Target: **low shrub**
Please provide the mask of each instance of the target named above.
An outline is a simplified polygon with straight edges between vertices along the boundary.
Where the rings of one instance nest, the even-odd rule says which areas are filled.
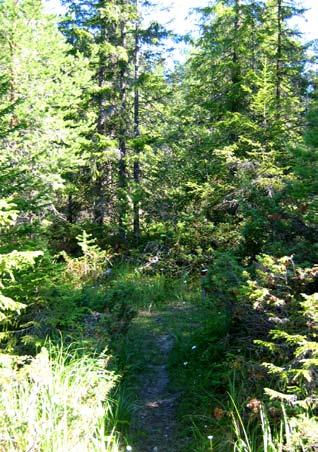
[[[66,270],[67,272],[74,282],[78,281],[78,284],[82,284],[83,282],[94,281],[102,276],[105,271],[110,264],[110,257],[108,252],[100,248],[96,243],[96,239],[93,239],[91,235],[83,231],[81,235],[77,236],[78,244],[82,252],[81,256],[77,258],[71,258],[67,253],[63,251],[60,253],[63,257],[66,263]]]

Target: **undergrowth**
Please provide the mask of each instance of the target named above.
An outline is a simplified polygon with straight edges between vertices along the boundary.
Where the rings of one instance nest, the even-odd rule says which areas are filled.
[[[174,384],[182,393],[179,409],[180,427],[180,440],[185,439],[184,451],[214,451],[235,450],[244,452],[315,451],[318,443],[317,403],[317,375],[316,371],[317,357],[317,293],[317,266],[305,268],[296,265],[292,257],[274,258],[264,255],[259,257],[255,265],[248,267],[227,253],[219,253],[216,257],[204,282],[205,293],[204,306],[206,317],[203,324],[191,332],[188,338],[177,341],[171,359],[171,372]]]
[[[202,281],[186,272],[173,278],[155,266],[111,261],[109,253],[101,250],[90,236],[84,233],[79,237],[82,254],[75,258],[63,253],[53,259],[44,251],[34,263],[32,274],[18,268],[13,278],[3,270],[5,285],[4,296],[15,295],[14,302],[23,304],[23,314],[18,310],[7,325],[0,365],[0,415],[0,445],[3,450],[84,451],[118,451],[125,447],[136,401],[137,377],[150,360],[157,362],[160,358],[153,355],[151,339],[147,343],[148,331],[153,336],[160,333],[162,327],[146,320],[155,310],[160,312],[162,324],[175,339],[175,345],[170,357],[171,386],[181,394],[178,404],[179,431],[178,436],[183,451],[234,450],[245,452],[313,451],[318,443],[316,410],[317,314],[317,267],[300,268],[290,257],[275,259],[262,254],[253,265],[230,253],[215,253],[213,263]],[[184,304],[193,307],[187,314],[168,312],[166,308]],[[134,320],[139,312],[143,313],[143,324],[139,322],[140,337],[135,337]]]
[[[124,446],[123,431],[127,431],[129,404],[121,388],[118,366],[115,358],[112,354],[111,346],[116,334],[123,334],[133,316],[133,312],[122,297],[111,300],[107,293],[108,282],[103,273],[110,267],[107,256],[86,233],[79,237],[83,255],[74,258],[63,254],[64,263],[59,256],[51,257],[46,251],[36,263],[32,272],[16,271],[14,277],[9,278],[5,289],[7,297],[14,293],[18,303],[23,303],[24,311],[18,312],[6,326],[7,330],[0,357],[0,449],[8,452],[34,450],[63,452],[68,451],[100,451],[115,452]]]
[[[109,369],[109,357],[107,353],[97,356],[85,354],[85,350],[81,350],[73,347],[55,347],[49,344],[33,358],[1,356],[0,381],[2,389],[0,393],[0,441],[1,449],[10,452],[34,450],[63,452],[68,451],[105,451],[114,452],[119,450],[118,436],[115,431],[113,404],[111,393],[117,382],[117,376]]]

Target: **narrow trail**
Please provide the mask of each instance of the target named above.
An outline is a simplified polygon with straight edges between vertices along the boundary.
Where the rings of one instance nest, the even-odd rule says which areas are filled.
[[[178,402],[182,394],[171,387],[169,372],[169,357],[177,339],[189,334],[196,325],[192,320],[196,309],[193,305],[184,303],[167,305],[164,309],[155,312],[141,311],[133,323],[130,330],[128,340],[130,344],[130,352],[134,360],[139,359],[139,364],[136,370],[136,386],[137,400],[132,418],[131,433],[133,451],[138,452],[175,452],[180,451],[182,442],[178,437],[178,427],[177,410]]]
[[[139,378],[139,387],[138,402],[132,427],[132,430],[142,435],[137,442],[137,450],[141,452],[156,451],[170,451],[174,450],[175,437],[176,431],[176,402],[179,395],[169,391],[169,385],[168,360],[174,341],[170,335],[163,334],[158,336],[154,343],[155,348],[160,359],[160,363],[149,362],[144,371]],[[159,320],[159,318],[154,317],[153,320]]]

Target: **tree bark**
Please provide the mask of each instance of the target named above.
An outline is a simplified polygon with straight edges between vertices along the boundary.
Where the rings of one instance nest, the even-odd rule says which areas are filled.
[[[240,0],[235,0],[234,10],[235,14],[234,21],[234,31],[233,50],[233,54],[232,59],[233,65],[231,77],[231,80],[233,88],[233,97],[230,108],[231,112],[239,112],[241,109],[241,100],[240,85],[241,73],[239,65],[239,57],[237,48],[239,39],[240,19]]]
[[[140,137],[140,101],[138,81],[139,81],[139,54],[140,50],[139,35],[139,28],[138,5],[138,0],[135,0],[135,2],[137,17],[135,31],[134,65],[134,138]],[[135,186],[137,191],[137,199],[134,200],[134,204],[133,208],[134,212],[134,237],[137,244],[140,238],[140,216],[139,212],[140,208],[139,195],[138,190],[140,186],[140,164],[139,153],[140,151],[138,143],[135,148],[135,153],[133,174]]]
[[[119,161],[119,191],[118,195],[119,207],[119,219],[118,217],[119,235],[120,241],[125,242],[126,240],[126,235],[125,218],[127,214],[127,168],[126,164],[127,148],[127,88],[126,83],[127,73],[127,64],[125,61],[121,61],[120,65],[119,80],[120,104],[119,133],[118,139],[120,156]],[[126,30],[124,21],[122,21],[121,26],[120,39],[122,48],[126,48]]]
[[[276,64],[276,117],[279,121],[281,114],[281,90],[282,76],[281,72],[282,66],[282,8],[282,0],[277,0],[277,41]]]
[[[105,213],[105,198],[103,178],[105,177],[104,173],[104,169],[99,162],[96,163],[98,174],[94,183],[94,206],[93,210],[94,214],[94,222],[99,225],[102,225],[104,223]],[[100,91],[98,94],[98,105],[97,128],[97,132],[100,136],[106,134],[105,125],[104,96],[101,91],[105,82],[106,66],[105,56],[103,52],[104,51],[100,51],[99,60],[98,75],[97,73],[98,81],[98,87]],[[106,40],[106,29],[103,23],[101,29],[101,34],[100,38],[102,45]]]

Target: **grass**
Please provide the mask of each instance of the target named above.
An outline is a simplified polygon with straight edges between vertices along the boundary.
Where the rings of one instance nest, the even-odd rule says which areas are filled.
[[[82,350],[77,350],[70,347],[64,350],[63,346],[57,348],[49,345],[48,348],[42,348],[41,352],[27,363],[18,362],[12,357],[5,355],[1,356],[0,379],[1,390],[0,395],[0,449],[9,452],[33,450],[64,452],[79,451],[87,452],[100,451],[115,452],[119,450],[118,438],[116,432],[116,423],[111,395],[117,381],[116,375],[107,369],[109,357],[105,354],[98,356],[86,356]]]
[[[125,264],[122,264],[114,269],[111,280],[105,286],[107,292],[106,301],[125,297],[129,302],[132,307],[140,309],[150,310],[159,308],[164,306],[172,300],[185,296],[187,289],[184,279],[173,279],[161,274],[148,274],[139,269],[134,266]]]
[[[182,391],[182,396],[178,409],[178,413],[180,429],[179,435],[181,440],[187,437],[186,446],[183,450],[201,452],[216,450],[214,445],[217,434],[213,414],[214,408],[219,406],[216,398],[222,399],[227,389],[227,370],[225,365],[227,345],[227,335],[229,327],[229,317],[225,307],[207,300],[198,305],[191,321],[185,324],[177,338],[176,343],[170,358],[170,370],[172,385],[178,390]],[[224,437],[223,450],[230,450],[228,438]]]
[[[260,376],[255,379],[247,372],[248,364],[243,355],[231,353],[233,345],[227,341],[230,320],[225,309],[211,301],[200,307],[196,316],[201,317],[201,323],[194,329],[190,329],[190,334],[177,336],[176,344],[170,358],[170,370],[173,386],[183,394],[178,409],[180,441],[185,441],[182,451],[201,452],[211,451],[218,452],[228,451],[247,452],[313,451],[318,443],[317,419],[309,413],[301,414],[299,410],[291,414],[284,405],[266,401],[264,395],[264,386],[270,381],[259,380]],[[250,401],[254,401],[256,408],[250,408]]]
[[[228,418],[221,421],[221,425],[216,426],[212,410],[220,404],[220,400],[228,399],[226,392],[228,388],[228,370],[225,364],[228,345],[227,340],[230,321],[226,306],[207,300],[202,303],[200,287],[196,284],[189,284],[184,278],[173,281],[163,275],[146,275],[129,266],[122,266],[115,269],[111,279],[108,283],[108,300],[115,303],[123,299],[140,312],[130,325],[127,335],[123,337],[121,343],[115,343],[115,353],[118,357],[124,377],[123,386],[124,390],[130,397],[132,407],[136,402],[136,395],[138,391],[138,376],[150,364],[161,364],[161,356],[157,354],[156,338],[163,334],[167,334],[175,338],[175,346],[170,355],[169,366],[172,390],[183,393],[179,405],[178,425],[179,425],[178,439],[184,450],[203,452],[210,450],[230,450],[235,441],[235,433],[232,427],[232,420]],[[134,445],[134,436],[128,441]],[[224,428],[229,431],[224,438]],[[222,442],[218,437],[222,436]]]
[[[112,276],[104,286],[107,294],[108,304],[115,304],[126,300],[138,313],[131,323],[126,335],[116,339],[112,344],[114,354],[117,358],[120,370],[123,376],[121,387],[125,395],[130,401],[127,412],[133,417],[131,409],[139,404],[138,395],[140,387],[140,375],[151,365],[161,365],[164,358],[158,351],[158,338],[163,335],[172,336],[176,342],[185,340],[190,334],[191,330],[204,321],[206,312],[201,303],[201,294],[199,288],[194,284],[189,288],[187,280],[183,278],[173,280],[164,275],[156,274],[145,274],[130,266],[124,265],[114,269]],[[129,442],[132,446],[140,441],[139,433],[128,432]],[[141,437],[144,432],[140,432]]]
[[[309,444],[308,439],[315,440],[314,437],[318,438],[317,424],[314,418],[308,415],[296,417],[289,417],[283,404],[281,406],[281,418],[275,427],[263,404],[260,405],[254,424],[252,427],[242,417],[234,399],[230,396],[233,409],[231,413],[233,431],[235,435],[235,440],[233,446],[233,451],[244,452],[261,452],[306,451],[315,450],[317,442]]]

